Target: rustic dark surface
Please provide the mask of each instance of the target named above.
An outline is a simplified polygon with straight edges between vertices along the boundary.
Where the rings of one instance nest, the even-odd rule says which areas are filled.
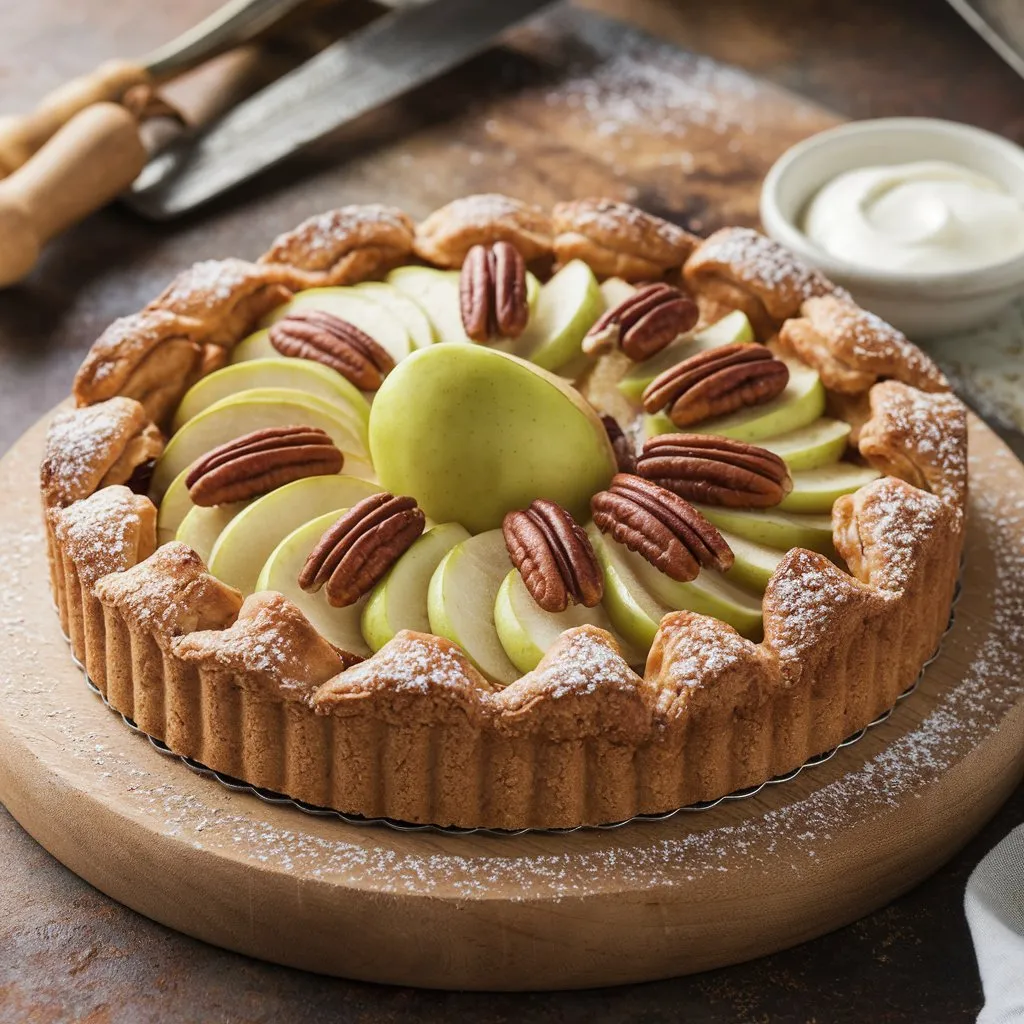
[[[120,907],[66,871],[0,810],[0,862],[6,866],[0,901],[0,1020],[105,1024],[142,1021],[422,1021],[446,1019],[572,1021],[966,1021],[976,1014],[981,997],[961,904],[965,879],[981,855],[1024,816],[1024,790],[1020,790],[983,835],[934,878],[883,911],[831,936],[764,960],[694,978],[590,993],[511,996],[425,993],[319,978],[245,959],[179,936]],[[1024,142],[1024,85],[938,0],[865,0],[857,5],[830,0],[720,0],[715,4],[650,0],[588,0],[588,6],[635,21],[648,31],[745,68],[824,103],[846,117],[921,113],[971,121]],[[96,216],[50,249],[40,269],[25,286],[0,295],[0,450],[64,395],[85,347],[112,317],[135,309],[187,261],[208,256],[257,254],[270,236],[308,213],[302,192],[280,174],[262,183],[261,219],[246,215],[252,189],[221,205],[214,219],[194,217],[171,228],[150,226],[117,209]],[[135,53],[168,37],[216,5],[214,0],[181,0],[173,5],[93,0],[36,0],[31,4],[0,4],[0,68],[5,108],[21,109],[49,87],[111,55]],[[491,66],[483,60],[439,90],[389,113],[353,150],[451,116],[453,88],[483,88]],[[312,189],[328,170],[332,152],[305,158],[303,172]],[[369,175],[349,182],[345,199],[373,198],[381,181]],[[419,202],[427,205],[445,191],[445,183],[424,183]]]

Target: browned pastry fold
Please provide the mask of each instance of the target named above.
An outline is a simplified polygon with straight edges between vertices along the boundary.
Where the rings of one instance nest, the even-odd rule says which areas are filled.
[[[432,213],[417,227],[414,245],[415,254],[428,263],[447,268],[460,268],[469,250],[477,245],[489,245],[499,241],[511,242],[526,263],[549,256],[552,245],[551,218],[537,206],[500,194],[477,194],[457,199]]]
[[[264,316],[289,298],[291,277],[287,269],[276,265],[259,265],[235,258],[220,260],[207,260],[196,263],[176,277],[171,283],[147,308],[168,311],[179,317],[200,324],[197,339],[204,344],[230,348],[252,330]]]
[[[149,309],[114,321],[94,343],[75,377],[73,394],[78,406],[90,405],[117,396],[136,399],[144,408],[147,416],[157,424],[165,423],[192,380],[197,378],[203,355],[199,340],[202,330],[201,323],[166,310]]]
[[[778,338],[780,346],[817,370],[826,389],[852,395],[866,391],[878,378],[892,378],[929,392],[948,391],[948,382],[934,362],[900,332],[877,316],[838,296],[827,295],[809,299],[802,303],[800,316],[786,321],[780,329]]]
[[[563,265],[574,259],[582,259],[600,278],[619,277],[629,281],[642,281],[660,278],[667,270],[682,267],[700,240],[677,225],[623,202],[602,198],[587,198],[557,204],[553,209],[554,249],[557,265]]]
[[[54,591],[62,626],[70,641],[73,653],[102,690],[105,676],[105,633],[102,609],[94,593],[94,586],[102,576],[129,568],[150,555],[156,547],[156,508],[148,498],[134,494],[127,487],[117,485],[107,487],[62,509],[51,509],[46,516],[52,533],[51,564]]]
[[[279,236],[259,260],[259,264],[274,264],[284,267],[289,285],[293,290],[309,288],[352,284],[378,276],[408,259],[411,254],[415,229],[412,220],[398,208],[378,204],[346,206],[309,218],[293,230]]]
[[[926,393],[896,381],[884,381],[873,386],[869,395],[871,416],[860,430],[858,445],[860,452],[869,463],[884,473],[907,481],[917,487],[935,493],[952,508],[962,511],[966,507],[967,487],[967,429],[966,410],[962,402],[950,393]]]
[[[803,302],[815,296],[834,295],[849,298],[847,293],[774,241],[750,228],[728,227],[717,231],[699,244],[684,266],[684,276],[687,283],[702,299],[716,303],[719,308],[740,309],[747,315],[759,339],[768,340],[786,319],[797,315]]]

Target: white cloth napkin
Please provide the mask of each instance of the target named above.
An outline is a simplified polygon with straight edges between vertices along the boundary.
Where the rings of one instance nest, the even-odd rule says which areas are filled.
[[[965,899],[965,908],[975,947],[986,1002],[978,1018],[978,1024],[1024,1024],[1024,825],[1016,829],[983,859],[969,879]]]

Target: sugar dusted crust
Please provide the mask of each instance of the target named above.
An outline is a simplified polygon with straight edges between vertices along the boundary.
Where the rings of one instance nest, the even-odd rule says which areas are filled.
[[[365,662],[337,650],[281,594],[261,593],[246,598],[209,574],[199,555],[178,541],[155,549],[155,507],[121,485],[189,384],[219,363],[208,351],[230,349],[274,295],[329,279],[351,283],[409,258],[414,229],[403,213],[382,207],[347,207],[311,220],[278,240],[260,263],[201,264],[176,281],[147,312],[120,322],[96,344],[76,382],[77,411],[59,413],[48,440],[42,475],[55,598],[75,653],[111,704],[175,751],[260,787],[347,812],[443,825],[547,828],[611,822],[709,800],[793,769],[858,730],[894,704],[935,649],[946,625],[962,547],[966,486],[966,412],[914,349],[885,335],[874,345],[839,339],[830,349],[863,389],[844,398],[857,410],[860,454],[887,475],[834,503],[834,544],[848,571],[812,551],[792,549],[777,568],[764,595],[764,641],[753,644],[717,618],[676,611],[663,618],[642,675],[628,666],[611,635],[591,625],[564,632],[535,670],[502,689],[480,675],[458,646],[436,636],[405,631]],[[773,244],[744,229],[726,229],[698,247],[684,273],[701,297],[729,308],[753,308],[762,330],[774,332],[809,299],[837,291],[817,273],[794,265],[787,253],[769,267]],[[416,253],[447,267],[468,244],[508,237],[512,230],[535,241],[531,259],[552,251],[548,215],[515,201],[491,196],[462,200],[427,219],[416,234]],[[687,241],[670,233],[662,241],[682,254]],[[163,380],[147,363],[162,352]],[[142,385],[160,383],[157,399]]]

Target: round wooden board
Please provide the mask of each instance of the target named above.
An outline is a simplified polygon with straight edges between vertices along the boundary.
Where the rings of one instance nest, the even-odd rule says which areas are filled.
[[[49,852],[105,893],[164,924],[216,944],[275,962],[353,978],[440,988],[547,989],[626,983],[698,971],[761,955],[830,931],[891,900],[939,866],[991,816],[1024,775],[1024,469],[985,426],[972,423],[971,513],[963,587],[954,627],[916,692],[884,723],[827,762],[749,798],[667,820],[563,835],[492,836],[403,833],[378,825],[352,825],[265,803],[195,774],[130,731],[85,685],[61,637],[48,592],[36,481],[44,425],[30,431],[0,463],[0,574],[0,800]]]

